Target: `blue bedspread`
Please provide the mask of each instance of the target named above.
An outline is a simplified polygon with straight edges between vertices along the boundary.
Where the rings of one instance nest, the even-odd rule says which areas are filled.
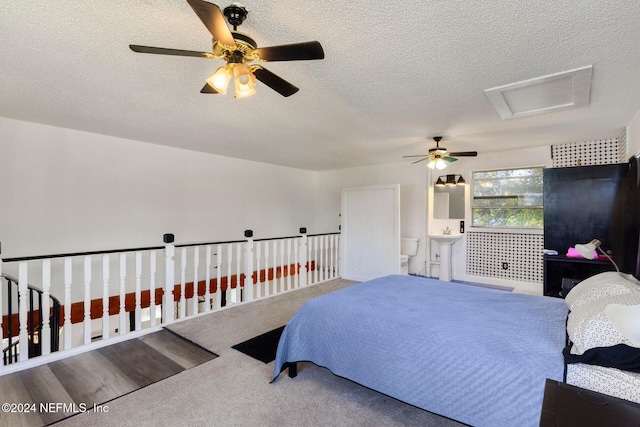
[[[565,343],[565,325],[568,309],[563,299],[517,294],[503,291],[410,276],[388,276],[357,284],[308,301],[289,321],[280,339],[272,378],[277,379],[285,362],[310,361],[350,380],[429,411],[478,427],[521,426],[538,426],[546,377],[562,381],[564,366],[561,351]]]

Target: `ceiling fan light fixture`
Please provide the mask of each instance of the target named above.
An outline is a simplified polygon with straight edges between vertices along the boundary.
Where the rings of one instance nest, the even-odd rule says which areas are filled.
[[[439,158],[435,160],[435,168],[439,170],[446,168],[446,162],[440,158]]]
[[[221,94],[226,94],[229,83],[231,79],[233,73],[231,65],[228,64],[218,68],[213,75],[209,77],[206,81],[211,87]]]
[[[246,64],[242,63],[237,63],[239,64],[234,64],[234,76],[235,98],[242,98],[250,96],[255,94],[256,78],[251,72]]]

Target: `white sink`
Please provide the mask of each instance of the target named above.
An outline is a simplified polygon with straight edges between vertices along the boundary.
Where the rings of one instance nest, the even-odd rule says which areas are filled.
[[[428,234],[428,237],[438,242],[441,246],[440,261],[440,270],[439,279],[443,281],[452,281],[452,276],[451,260],[452,254],[451,247],[454,243],[462,238],[462,234],[449,235],[439,234]]]
[[[457,241],[462,238],[462,234],[455,234],[450,235],[438,234],[428,234],[428,237],[437,241],[438,243],[443,244],[451,244]]]

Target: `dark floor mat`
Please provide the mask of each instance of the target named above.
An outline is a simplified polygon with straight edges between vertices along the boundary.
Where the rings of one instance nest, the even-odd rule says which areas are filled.
[[[231,347],[237,350],[264,363],[269,363],[275,359],[278,343],[284,327],[283,326],[270,331],[233,346]]]

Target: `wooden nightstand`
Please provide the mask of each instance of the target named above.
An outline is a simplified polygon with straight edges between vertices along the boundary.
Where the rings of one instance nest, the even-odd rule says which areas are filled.
[[[623,427],[640,426],[640,405],[626,400],[587,390],[553,380],[547,379],[546,383],[540,423],[541,427],[555,426],[560,427],[572,427],[576,426],[585,427],[614,427],[618,426]]]
[[[596,274],[607,271],[614,271],[615,269],[612,263],[608,261],[598,260],[590,260],[582,258],[575,258],[558,255],[549,255],[545,254],[543,257],[543,294],[546,296],[551,296],[564,298],[567,295],[562,293],[562,285],[563,279],[573,279],[578,282]]]

